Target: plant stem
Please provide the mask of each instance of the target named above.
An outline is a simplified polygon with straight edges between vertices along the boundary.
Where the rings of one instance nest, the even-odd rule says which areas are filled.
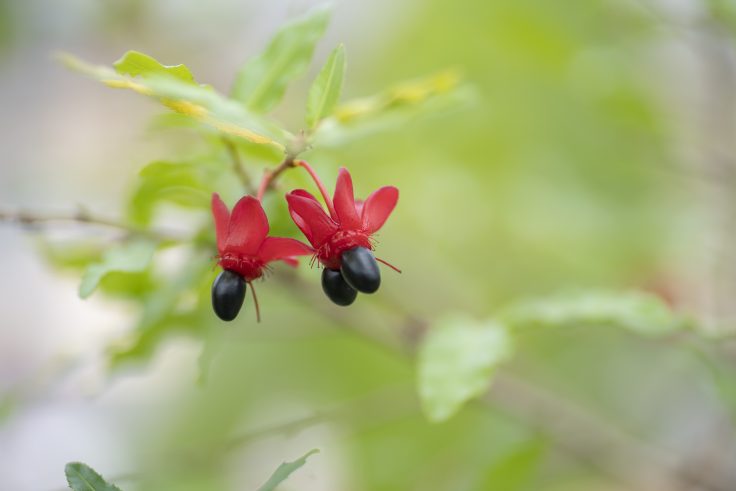
[[[237,148],[230,138],[223,136],[222,140],[232,163],[233,170],[243,185],[243,186],[247,193],[251,195],[255,193],[255,188],[253,184],[253,181],[247,171],[243,163]]]
[[[260,184],[257,195],[257,199],[261,201],[266,192],[274,188],[275,182],[282,173],[288,169],[295,166],[294,156],[288,154],[283,161],[272,171],[267,171],[264,176]]]
[[[332,200],[324,185],[319,177],[314,170],[306,161],[302,160],[294,161],[294,165],[304,168],[310,175],[314,181],[318,188],[332,217],[336,217],[336,214]]]
[[[139,228],[117,221],[100,217],[94,216],[81,207],[76,213],[70,214],[40,214],[23,211],[16,211],[0,210],[0,222],[15,223],[25,226],[47,225],[56,222],[67,222],[84,224],[112,228],[121,230],[131,235],[143,236],[163,241],[175,241],[179,242],[189,240],[189,237],[177,232],[160,230],[147,230]]]

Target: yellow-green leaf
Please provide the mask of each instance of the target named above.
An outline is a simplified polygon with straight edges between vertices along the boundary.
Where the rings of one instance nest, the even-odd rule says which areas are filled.
[[[302,457],[292,462],[285,462],[280,465],[266,483],[259,488],[258,491],[274,491],[278,485],[288,478],[293,472],[301,467],[305,464],[308,457],[320,451],[317,449],[313,449]]]
[[[209,209],[211,188],[206,181],[205,172],[202,165],[185,162],[181,163],[157,161],[149,164],[141,170],[139,183],[128,205],[128,218],[137,225],[149,225],[155,208],[161,202],[173,203],[183,207]]]
[[[112,272],[135,273],[144,271],[151,262],[156,246],[155,242],[141,239],[113,247],[104,253],[101,261],[91,264],[84,273],[79,289],[79,297],[84,298],[89,297],[105,276]]]
[[[322,37],[329,21],[330,9],[323,6],[314,9],[303,16],[283,26],[277,33],[263,52],[245,63],[238,73],[232,92],[232,97],[240,101],[250,110],[260,113],[269,111],[281,100],[289,83],[300,75],[307,69],[317,42]]]
[[[490,386],[492,376],[497,366],[508,358],[513,350],[511,338],[505,326],[496,321],[479,322],[469,319],[459,317],[443,319],[432,327],[420,345],[418,360],[418,388],[423,409],[429,420],[435,422],[445,421],[455,414],[467,401],[484,393]]]
[[[334,109],[332,115],[323,119],[317,128],[311,140],[313,144],[323,146],[335,146],[380,131],[386,131],[401,127],[416,117],[429,114],[437,114],[468,105],[476,96],[474,90],[467,85],[460,85],[458,73],[451,71],[446,71],[432,76],[403,83],[373,96],[352,100]]]
[[[306,123],[309,128],[315,128],[320,120],[332,114],[340,96],[344,79],[345,69],[345,52],[344,45],[341,44],[332,52],[326,63],[311,86],[308,96],[306,118]]]
[[[271,123],[252,113],[236,102],[220,95],[210,87],[193,84],[172,76],[152,73],[144,78],[133,78],[126,75],[121,75],[109,67],[91,65],[67,54],[63,54],[58,57],[68,67],[100,81],[110,87],[128,89],[154,98],[167,107],[179,113],[211,126],[224,133],[246,139],[257,144],[270,145],[282,151],[285,147],[283,143],[289,135]]]
[[[125,75],[147,77],[153,75],[159,75],[172,76],[176,78],[189,83],[196,84],[193,76],[188,68],[182,64],[171,66],[163,65],[151,56],[135,51],[129,51],[113,64],[118,74]]]
[[[505,321],[516,328],[527,326],[543,326],[556,327],[604,325],[626,329],[641,335],[651,336],[666,335],[688,326],[688,319],[672,311],[663,300],[653,294],[635,291],[625,292],[589,292],[562,294],[547,298],[518,302],[507,309],[503,315]]]
[[[374,96],[351,101],[339,107],[335,112],[336,119],[343,124],[374,116],[388,110],[416,106],[426,102],[436,96],[450,92],[457,87],[460,79],[459,75],[454,71],[445,71],[428,77],[404,82]]]

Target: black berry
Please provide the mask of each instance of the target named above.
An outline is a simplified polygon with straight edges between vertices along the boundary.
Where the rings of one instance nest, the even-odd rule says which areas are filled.
[[[347,306],[353,303],[357,296],[357,291],[348,284],[339,270],[335,270],[324,268],[322,275],[322,288],[326,295],[336,304],[342,306]]]
[[[347,283],[352,287],[357,290],[364,293],[373,293],[378,290],[380,283],[380,271],[376,260],[372,253],[369,249],[362,247],[356,247],[342,253],[341,260],[342,264],[341,269],[342,275]]]
[[[217,277],[213,282],[212,291],[212,302],[213,310],[219,318],[225,321],[231,321],[236,318],[243,304],[246,290],[246,283],[242,276],[232,271],[224,270]]]

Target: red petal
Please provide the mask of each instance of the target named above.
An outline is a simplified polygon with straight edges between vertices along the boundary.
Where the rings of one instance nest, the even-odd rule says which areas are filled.
[[[397,188],[393,186],[385,186],[373,192],[365,201],[363,205],[362,216],[363,228],[369,233],[373,233],[381,228],[393,210],[398,200],[399,192]]]
[[[334,206],[341,228],[346,229],[359,229],[361,225],[360,217],[356,211],[353,186],[351,177],[346,168],[342,167],[339,171],[333,201]]]
[[[305,244],[295,239],[278,237],[267,237],[262,243],[258,252],[258,258],[265,263],[281,259],[285,260],[297,256],[310,255],[314,252],[312,248]]]
[[[319,202],[316,197],[307,191],[303,189],[296,189],[292,191],[291,190],[290,194],[303,197],[309,199],[313,200],[319,204]]]
[[[286,195],[287,200],[290,213],[294,221],[310,242],[315,247],[319,247],[323,242],[337,231],[338,227],[336,223],[327,215],[321,205],[314,198],[305,191],[297,190]]]
[[[289,206],[289,211],[292,218],[295,223],[305,236],[311,244],[312,242],[312,237],[311,230],[302,217],[292,210],[291,204]],[[317,201],[315,197],[310,193],[305,190],[301,189],[297,189],[292,191],[286,195],[287,203],[289,199],[289,195],[299,196],[316,201]]]
[[[292,267],[297,267],[298,265],[299,264],[297,259],[293,258],[284,258],[280,260]]]
[[[256,254],[258,250],[268,233],[269,229],[268,220],[260,202],[255,198],[251,196],[245,196],[239,200],[232,211],[226,245],[226,249],[252,256]]]
[[[214,218],[218,252],[222,254],[227,240],[228,226],[230,218],[230,213],[226,206],[217,193],[213,193],[211,203],[212,213]]]

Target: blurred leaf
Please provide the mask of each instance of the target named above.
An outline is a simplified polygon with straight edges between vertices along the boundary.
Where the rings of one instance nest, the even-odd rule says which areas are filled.
[[[478,96],[471,87],[459,84],[459,75],[451,70],[428,77],[406,82],[373,96],[350,101],[336,108],[332,116],[324,119],[317,129],[313,137],[313,143],[325,146],[334,146],[381,131],[385,131],[400,127],[413,119],[424,115],[437,114],[464,107]]]
[[[342,89],[345,72],[345,52],[344,45],[340,44],[331,54],[324,66],[313,83],[308,94],[306,121],[307,126],[311,129],[315,127],[324,118],[331,115],[339,99]]]
[[[374,96],[350,101],[338,108],[335,113],[336,120],[344,124],[375,116],[382,112],[403,107],[417,106],[438,95],[447,93],[457,88],[460,80],[459,74],[453,71],[446,71],[427,77],[404,82]]]
[[[706,0],[704,3],[710,17],[725,27],[732,36],[736,34],[736,6],[732,0]]]
[[[189,69],[183,64],[172,66],[163,65],[152,57],[136,51],[128,51],[117,61],[113,65],[118,73],[122,75],[138,76],[147,77],[151,75],[163,75],[172,76],[186,82],[197,85]]]
[[[259,113],[267,112],[279,102],[285,93],[288,83],[303,73],[308,66],[317,42],[323,35],[329,20],[330,10],[326,5],[312,10],[302,17],[284,25],[273,38],[263,53],[248,61],[239,71],[232,90],[232,97],[244,103],[247,108]]]
[[[7,392],[3,394],[0,394],[0,427],[14,414],[16,409],[19,405],[18,397],[16,393]]]
[[[688,320],[672,311],[659,297],[648,293],[631,291],[622,293],[588,292],[576,294],[561,295],[546,299],[519,302],[504,312],[503,318],[510,325],[517,327],[528,325],[538,325],[559,327],[587,325],[606,325],[627,329],[639,334],[651,336],[664,335],[688,327]]]
[[[257,489],[260,491],[274,491],[278,485],[288,478],[293,472],[300,468],[305,464],[308,457],[320,451],[317,449],[313,449],[300,458],[292,462],[285,462],[280,465],[264,485]]]
[[[118,487],[108,483],[94,470],[85,464],[77,462],[66,464],[65,471],[66,477],[70,488],[74,491],[121,491]]]
[[[51,241],[42,239],[38,243],[39,252],[50,265],[58,269],[68,269],[76,271],[82,270],[92,262],[99,261],[103,251],[103,245],[90,241],[58,244]]]
[[[528,488],[530,481],[534,478],[534,473],[544,455],[545,446],[542,441],[532,440],[515,449],[495,463],[486,473],[476,489],[480,491],[492,490],[515,491],[521,491]]]
[[[209,209],[211,186],[204,182],[203,166],[192,163],[180,163],[157,161],[149,164],[140,171],[140,182],[128,204],[128,213],[130,220],[139,225],[146,225],[150,223],[155,206],[161,202],[170,202],[184,207]]]
[[[493,320],[481,323],[463,318],[449,318],[439,322],[431,328],[419,347],[418,368],[418,389],[424,412],[431,421],[440,422],[448,419],[458,411],[466,401],[482,394],[487,391],[491,383],[491,378],[497,366],[511,356],[513,350],[512,341],[505,326]]]
[[[89,297],[104,277],[111,272],[120,272],[135,273],[140,272],[146,269],[150,263],[157,244],[148,240],[136,240],[120,245],[116,246],[108,250],[104,253],[101,261],[90,265],[84,273],[79,289],[79,297],[84,298]]]
[[[707,369],[717,394],[728,413],[735,426],[736,424],[736,367],[728,360],[713,354],[710,350],[696,349],[695,351],[698,356]]]
[[[148,268],[140,272],[110,272],[103,277],[100,281],[97,290],[110,297],[138,300],[158,287],[157,283],[153,279],[151,271]]]
[[[116,346],[111,348],[109,364],[112,370],[127,362],[142,360],[152,355],[169,334],[176,332],[193,332],[206,327],[206,320],[203,316],[212,314],[209,310],[209,284],[211,276],[206,273],[212,269],[213,262],[206,255],[189,256],[181,269],[167,278],[163,284],[145,297],[141,317],[130,339],[126,340],[123,346]],[[191,304],[184,309],[178,309],[184,297],[193,296]]]
[[[59,55],[60,61],[70,68],[102,82],[110,87],[128,89],[157,99],[168,108],[209,125],[224,133],[246,139],[258,144],[271,145],[283,150],[287,133],[260,117],[249,112],[238,103],[222,96],[209,87],[189,83],[171,75],[151,74],[145,78],[133,78],[119,74],[107,67],[88,64],[68,54]]]

